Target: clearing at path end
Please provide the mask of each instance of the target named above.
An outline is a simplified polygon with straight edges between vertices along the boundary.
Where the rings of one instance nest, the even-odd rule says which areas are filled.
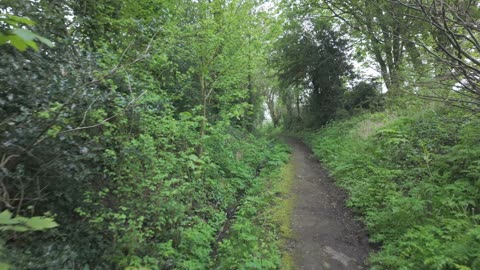
[[[345,193],[336,187],[321,164],[314,158],[309,148],[303,143],[296,139],[290,138],[286,141],[293,149],[293,161],[295,168],[295,177],[292,192],[296,197],[292,215],[292,221],[293,239],[289,245],[297,268],[301,270],[342,269],[354,270],[359,269],[366,269],[365,262],[369,250],[367,236],[361,225],[355,220],[351,211],[344,206]]]

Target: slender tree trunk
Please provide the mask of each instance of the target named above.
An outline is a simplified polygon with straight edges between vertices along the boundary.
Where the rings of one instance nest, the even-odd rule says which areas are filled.
[[[207,91],[205,82],[205,78],[204,74],[200,74],[200,84],[202,108],[202,114],[203,118],[201,122],[200,131],[200,143],[197,149],[197,155],[200,156],[203,154],[203,139],[205,135],[207,116],[207,99],[208,99],[207,95]]]
[[[277,127],[279,122],[278,115],[276,114],[275,107],[275,101],[273,93],[268,93],[266,102],[269,113],[272,119],[272,121],[274,125],[274,127]]]
[[[256,97],[253,91],[253,87],[252,76],[249,70],[248,79],[248,85],[247,87],[249,95],[249,102],[253,107],[252,113],[250,117],[247,111],[246,115],[245,113],[244,120],[245,124],[248,131],[253,131],[255,128],[256,117],[255,110]],[[250,66],[249,69],[250,71]]]
[[[300,108],[300,99],[298,89],[296,92],[296,102],[297,116],[299,120],[301,119]]]

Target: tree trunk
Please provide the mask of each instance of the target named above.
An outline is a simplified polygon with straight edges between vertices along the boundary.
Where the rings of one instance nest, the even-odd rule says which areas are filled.
[[[202,108],[202,114],[203,118],[201,122],[200,129],[200,143],[198,146],[197,151],[197,155],[200,157],[203,153],[203,139],[205,135],[207,116],[207,91],[205,82],[205,78],[204,74],[200,74],[200,84]]]
[[[300,107],[300,96],[299,98],[300,94],[298,90],[296,92],[296,101],[297,117],[300,121],[301,120]]]
[[[274,90],[270,90],[270,91],[267,95],[267,101],[266,99],[267,106],[270,116],[271,116],[274,127],[277,127],[279,123],[279,119],[277,113],[276,115],[275,106],[275,101],[274,94],[271,92]]]

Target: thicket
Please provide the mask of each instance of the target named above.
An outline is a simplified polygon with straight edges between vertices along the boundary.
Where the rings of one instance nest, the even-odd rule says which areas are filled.
[[[359,213],[367,228],[371,242],[381,244],[378,252],[372,254],[370,260],[370,269],[479,269],[480,265],[480,158],[480,120],[476,116],[445,106],[424,106],[410,107],[409,112],[402,111],[365,114],[347,120],[334,122],[326,126],[318,132],[308,133],[306,140],[311,145],[316,156],[321,159],[335,177],[338,185],[347,190],[349,195],[348,205],[352,207]]]
[[[474,269],[479,267],[478,192],[479,171],[478,124],[480,62],[478,35],[479,6],[475,1],[325,0],[280,1],[278,13],[262,1],[250,0],[166,0],[119,1],[105,0],[2,0],[0,6],[0,205],[0,257],[14,268],[141,269],[278,268],[281,254],[275,242],[279,232],[268,209],[277,193],[270,191],[270,173],[286,161],[285,148],[264,137],[252,135],[263,120],[264,100],[274,125],[297,129],[325,127],[310,139],[317,155],[325,161],[351,195],[350,204],[363,214],[373,241],[384,244],[371,260],[374,269]],[[366,79],[353,66],[352,59],[379,70],[378,78]],[[422,107],[419,97],[444,101],[446,106]],[[365,111],[372,113],[336,122]]]
[[[279,267],[279,255],[274,226],[265,212],[271,201],[271,195],[263,192],[271,174],[287,160],[286,148],[260,135],[252,135],[262,119],[262,93],[257,81],[265,68],[270,24],[266,11],[259,10],[257,1],[55,1],[5,0],[0,5],[0,210],[0,235],[5,244],[1,259],[15,269],[249,269],[253,268],[272,269]],[[41,232],[33,230],[51,228]]]

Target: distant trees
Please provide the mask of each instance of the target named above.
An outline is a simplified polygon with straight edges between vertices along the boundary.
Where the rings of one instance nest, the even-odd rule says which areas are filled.
[[[480,19],[480,8],[477,1],[450,0],[446,1],[433,0],[425,1],[379,0],[358,0],[346,1],[328,0],[316,1],[304,0],[302,1],[284,1],[284,7],[287,15],[285,31],[278,44],[291,43],[290,48],[284,44],[283,56],[286,61],[279,68],[279,77],[285,84],[282,88],[287,90],[289,85],[301,85],[305,89],[318,89],[313,69],[323,65],[322,58],[314,59],[315,55],[306,43],[305,32],[315,36],[315,23],[319,21],[329,22],[331,29],[344,31],[343,39],[348,39],[351,45],[335,45],[342,53],[353,52],[357,60],[374,59],[381,77],[381,84],[386,88],[388,99],[393,100],[397,97],[408,95],[443,101],[452,105],[478,111],[480,103],[480,63],[478,59],[480,52],[480,29],[478,23]],[[315,112],[319,115],[334,103],[327,101],[329,97],[324,97],[320,99],[326,101]],[[304,36],[293,37],[294,29],[294,21],[299,22],[296,31]],[[293,107],[296,100],[302,99],[292,97],[290,102]],[[303,52],[308,52],[308,57],[303,56]],[[347,99],[353,96],[349,92]],[[362,89],[367,84],[360,84]],[[348,108],[353,104],[345,104]],[[309,78],[311,83],[305,83]],[[326,81],[322,79],[323,87]],[[298,47],[295,52],[294,46]]]
[[[287,94],[294,97],[289,102],[294,104],[299,102],[300,97],[304,97],[303,102],[305,109],[307,126],[320,127],[334,117],[337,109],[341,106],[341,97],[344,91],[343,78],[351,73],[351,67],[348,61],[346,40],[342,39],[337,31],[333,30],[331,24],[323,20],[302,20],[300,16],[289,21],[289,25],[282,37],[278,41],[277,46],[276,63],[280,80],[285,91],[300,86],[303,90],[295,93],[291,91]]]
[[[384,98],[382,95],[380,86],[378,83],[374,82],[361,81],[350,90],[345,93],[344,99],[345,99],[344,103],[345,109],[352,113],[356,110],[368,110],[373,112],[382,110],[384,106]]]
[[[389,0],[358,0],[348,1],[326,0],[319,2],[321,6],[326,8],[331,11],[332,15],[336,17],[350,29],[349,34],[356,39],[355,47],[357,51],[369,52],[380,68],[380,72],[385,85],[391,95],[397,95],[401,94],[403,84],[405,79],[402,74],[405,64],[405,60],[410,59],[418,70],[421,65],[419,46],[412,42],[412,38],[419,33],[419,22],[409,19],[409,14],[410,10],[402,5]]]
[[[355,76],[351,62],[352,41],[340,31],[339,25],[334,23],[328,15],[321,12],[315,14],[316,6],[298,2],[287,7],[286,24],[284,31],[276,43],[275,52],[272,63],[277,70],[277,77],[280,82],[278,90],[273,93],[278,96],[277,104],[269,104],[269,108],[281,105],[284,109],[283,122],[287,128],[293,128],[297,126],[317,128],[322,126],[336,117],[343,117],[345,113],[352,114],[361,110],[376,111],[384,109],[384,98],[381,92],[381,84],[374,81],[361,81],[350,87],[346,87],[347,80],[353,80]],[[386,66],[387,74],[381,77],[388,76],[393,85],[395,69],[394,65],[390,67]],[[394,57],[389,54],[380,53],[380,55]],[[272,117],[275,125],[279,120]],[[384,59],[385,63],[390,61]]]
[[[363,42],[356,47],[361,50],[367,49],[379,66],[383,81],[390,95],[397,95],[407,93],[418,93],[418,85],[428,81],[437,80],[437,86],[431,84],[427,87],[437,88],[458,89],[453,96],[449,94],[445,95],[438,91],[425,91],[419,96],[441,100],[466,108],[477,110],[479,103],[480,67],[478,59],[480,52],[479,40],[480,30],[478,23],[480,16],[478,1],[469,0],[465,1],[455,0],[441,1],[437,0],[421,1],[383,0],[359,0],[347,1],[326,0],[314,3],[315,7],[327,7],[339,21],[350,29],[349,34],[357,40]]]

